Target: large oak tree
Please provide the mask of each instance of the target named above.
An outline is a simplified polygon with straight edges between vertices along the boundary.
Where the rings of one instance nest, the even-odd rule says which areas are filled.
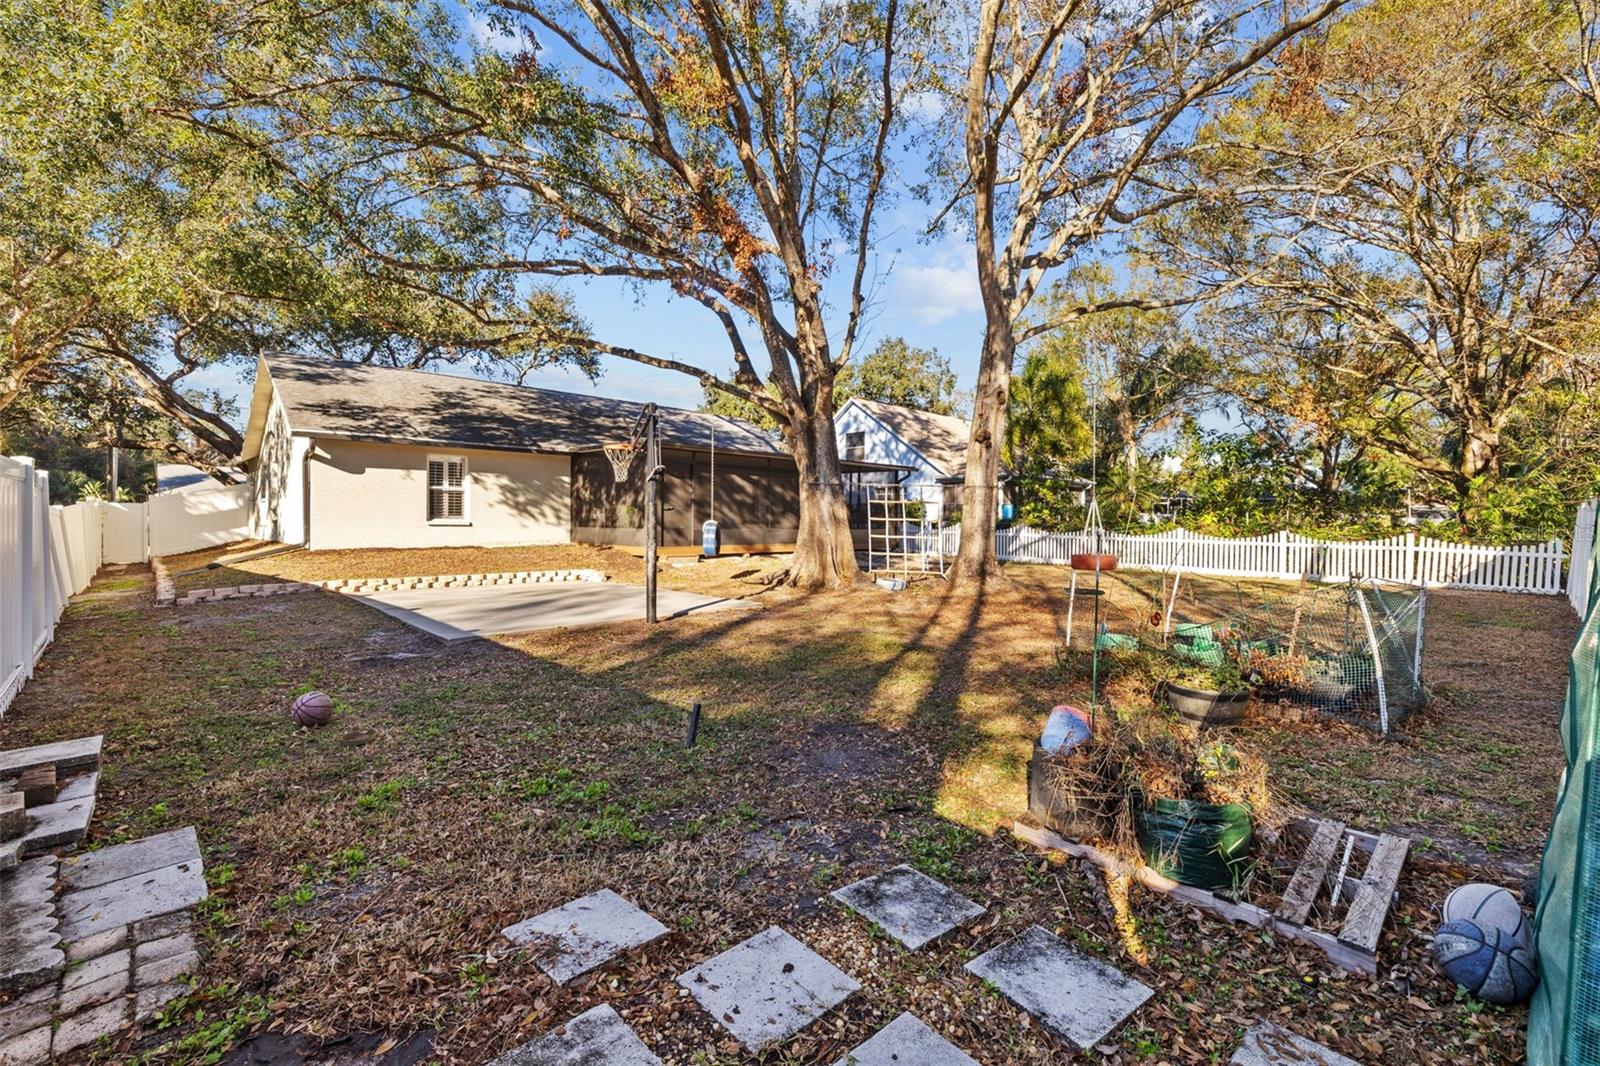
[[[513,48],[474,47],[464,56],[457,24],[424,5],[345,4],[312,17],[315,53],[281,42],[250,77],[195,100],[194,120],[271,161],[354,251],[378,269],[403,274],[417,293],[446,300],[506,337],[679,371],[765,411],[780,427],[799,470],[799,531],[790,580],[807,588],[851,583],[858,575],[831,421],[836,377],[855,349],[873,278],[874,214],[885,185],[897,89],[897,1],[806,6],[775,2],[613,3],[609,0],[500,0],[485,6],[492,26]],[[479,299],[480,289],[500,287],[525,296],[569,292],[572,279],[620,279],[700,306],[727,339],[723,350],[683,359],[668,336],[648,345],[619,344],[613,329]]]
[[[1198,178],[1232,190],[1186,214],[1165,236],[1165,254],[1208,284],[1234,289],[1217,324],[1227,336],[1252,338],[1254,350],[1239,353],[1239,393],[1247,402],[1390,455],[1469,513],[1506,470],[1507,432],[1525,405],[1547,386],[1594,380],[1600,321],[1600,156],[1597,152],[1593,9],[1527,0],[1392,1],[1355,10],[1294,50],[1267,84],[1201,135],[1214,150],[1202,158]]]
[[[993,546],[999,459],[1017,344],[1077,317],[1104,309],[1167,306],[1183,301],[1183,294],[1110,298],[1104,303],[1070,307],[1020,326],[1051,273],[1096,254],[1114,255],[1133,228],[1205,193],[1205,186],[1186,180],[1174,165],[1197,149],[1193,133],[1205,115],[1242,91],[1261,62],[1341,6],[1338,0],[1303,7],[1256,1],[1217,4],[1211,0],[1159,0],[1145,5],[1084,0],[1038,5],[1016,0],[984,0],[949,33],[947,89],[959,114],[961,137],[946,175],[955,192],[946,215],[970,224],[985,322],[962,502],[963,536],[953,576],[959,584],[980,583],[999,573]]]

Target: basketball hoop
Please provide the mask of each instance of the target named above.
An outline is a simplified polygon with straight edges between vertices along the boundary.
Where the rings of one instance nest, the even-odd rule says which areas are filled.
[[[615,482],[622,483],[628,479],[634,457],[639,449],[638,444],[632,442],[610,443],[601,446],[612,467]]]

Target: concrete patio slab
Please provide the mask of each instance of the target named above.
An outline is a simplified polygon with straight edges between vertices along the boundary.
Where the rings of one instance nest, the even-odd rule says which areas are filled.
[[[547,942],[552,951],[537,960],[538,966],[558,984],[563,984],[606,963],[623,952],[650,942],[665,934],[668,930],[660,922],[612,890],[604,889],[503,929],[503,934],[517,946]]]
[[[913,952],[960,925],[983,915],[985,908],[908,865],[900,865],[884,872],[855,882],[831,893],[831,897],[873,922]]]
[[[450,644],[498,634],[515,634],[558,628],[619,623],[644,619],[644,587],[625,584],[580,582],[568,584],[419,589],[365,593],[344,593],[352,598]],[[756,605],[737,599],[709,597],[660,588],[657,601],[659,618],[677,618],[693,613],[728,610],[753,610]]]
[[[980,1066],[976,1061],[910,1013],[901,1014],[866,1041],[835,1062],[833,1066]]]
[[[995,985],[1008,998],[1081,1051],[1102,1041],[1152,995],[1152,990],[1105,963],[1078,952],[1060,938],[1036,925],[1021,934],[967,964],[965,969]]]
[[[1360,1066],[1355,1061],[1265,1020],[1260,1020],[1246,1035],[1242,1044],[1230,1060],[1231,1066]]]
[[[603,1063],[609,1066],[661,1066],[661,1062],[612,1007],[603,1004],[577,1016],[562,1027],[493,1061],[489,1066],[586,1066]]]
[[[696,967],[676,979],[712,1017],[728,1030],[748,1051],[756,1052],[794,1035],[860,989],[858,982],[775,925]]]

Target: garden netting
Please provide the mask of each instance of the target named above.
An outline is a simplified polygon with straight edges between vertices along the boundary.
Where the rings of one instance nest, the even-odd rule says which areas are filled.
[[[1583,625],[1573,648],[1562,725],[1566,767],[1550,832],[1543,853],[1534,926],[1541,979],[1531,1005],[1528,1034],[1529,1066],[1600,1066],[1600,780],[1593,766],[1600,747],[1600,576],[1599,555],[1591,561],[1590,596]]]
[[[1326,585],[1307,583],[1290,593],[1245,595],[1241,590],[1196,592],[1193,586],[1134,578],[1108,577],[1108,595],[1094,643],[1102,651],[1144,649],[1164,652],[1180,665],[1211,669],[1234,662],[1259,699],[1358,724],[1386,734],[1427,703],[1422,666],[1427,597],[1426,588],[1381,585],[1366,579]],[[1085,648],[1092,601],[1072,612],[1072,628],[1086,630],[1069,636],[1069,647]]]

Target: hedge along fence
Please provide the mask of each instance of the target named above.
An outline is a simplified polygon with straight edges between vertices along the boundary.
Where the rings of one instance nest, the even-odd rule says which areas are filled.
[[[1105,533],[1098,549],[1118,555],[1120,567],[1150,570],[1182,569],[1186,573],[1236,577],[1296,580],[1305,575],[1320,581],[1344,581],[1356,576],[1389,583],[1557,595],[1563,591],[1564,544],[1558,538],[1542,543],[1503,546],[1450,543],[1408,533],[1373,541],[1329,541],[1303,537],[1287,531],[1254,537],[1230,538],[1206,536],[1180,528],[1153,534]],[[1004,561],[1066,566],[1073,554],[1097,550],[1093,535],[1041,531],[1019,524],[996,532],[996,553]],[[959,526],[944,529],[941,549],[951,555],[959,545]]]

